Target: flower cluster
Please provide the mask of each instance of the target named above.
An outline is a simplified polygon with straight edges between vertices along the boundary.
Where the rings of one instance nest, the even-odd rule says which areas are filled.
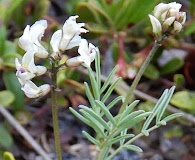
[[[39,65],[35,65],[35,57],[43,58],[47,58],[50,56],[56,61],[60,60],[62,52],[77,46],[79,46],[78,50],[79,56],[72,58],[68,59],[65,65],[70,67],[74,66],[83,65],[86,67],[90,67],[91,62],[95,59],[95,56],[97,52],[97,48],[90,43],[88,44],[87,40],[81,38],[80,34],[88,32],[88,30],[81,28],[86,24],[82,23],[76,23],[76,19],[79,16],[70,16],[66,21],[61,29],[56,31],[52,36],[50,43],[52,50],[51,56],[44,47],[40,43],[45,31],[47,27],[47,20],[41,20],[36,22],[31,26],[27,25],[22,36],[19,39],[19,45],[22,49],[26,51],[26,52],[22,58],[21,63],[16,57],[15,62],[17,72],[16,70],[16,75],[21,85],[21,88],[24,92],[27,97],[31,98],[35,98],[43,96],[47,94],[50,90],[50,84],[45,84],[38,87],[31,81],[34,77],[42,75],[47,72],[47,68]]]
[[[166,4],[165,3],[161,3],[159,4],[154,8],[153,15],[149,15],[150,20],[153,28],[153,32],[157,40],[161,40],[162,38],[163,33],[168,34],[173,34],[177,33],[181,31],[186,20],[186,13],[184,12],[180,12],[180,10],[182,5],[178,3],[174,2]]]

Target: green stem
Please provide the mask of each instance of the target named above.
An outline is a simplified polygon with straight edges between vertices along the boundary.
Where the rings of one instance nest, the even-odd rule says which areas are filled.
[[[107,156],[110,149],[110,147],[107,147],[105,144],[105,147],[101,148],[101,149],[97,156],[96,160],[104,160]]]
[[[125,143],[125,144],[121,146],[112,153],[106,160],[110,160],[118,153],[122,150],[124,145],[127,145],[132,143],[136,140],[145,135],[142,133],[140,133],[134,137]],[[148,128],[148,132],[150,132],[160,127],[159,125],[156,125],[154,126],[149,129]]]
[[[134,91],[142,76],[145,70],[150,62],[154,55],[154,54],[159,47],[161,45],[156,41],[155,41],[153,46],[149,54],[146,58],[139,71],[132,84],[128,92],[122,105],[119,111],[119,113],[122,113],[124,110],[127,104],[132,101],[133,97],[133,91]]]
[[[107,145],[108,141],[113,138],[114,134],[116,130],[116,128],[113,128],[109,135],[108,136],[103,139],[105,139],[103,143],[101,144],[102,148],[100,146],[100,150],[98,154],[97,155],[96,160],[104,160],[107,156],[111,147],[110,145]]]
[[[58,122],[58,116],[57,99],[57,95],[56,91],[57,83],[56,85],[57,81],[57,71],[55,67],[55,62],[52,62],[52,87],[51,91],[52,103],[52,110],[53,126],[54,134],[55,146],[57,157],[58,160],[62,160],[61,148],[60,141],[59,129]]]

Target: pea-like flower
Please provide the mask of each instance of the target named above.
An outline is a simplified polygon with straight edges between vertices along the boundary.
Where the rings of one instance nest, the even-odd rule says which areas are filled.
[[[22,88],[21,88],[24,92],[25,95],[29,98],[36,98],[44,96],[50,91],[50,86],[49,84],[45,84],[38,87],[31,81],[27,80],[29,81],[25,81],[19,80],[22,85]]]
[[[186,13],[184,12],[180,12],[181,7],[182,5],[178,3],[174,2],[166,4],[165,3],[161,3],[159,4],[154,8],[153,15],[149,15],[150,20],[153,28],[153,32],[157,40],[161,40],[163,33],[168,34],[173,34],[177,33],[181,31],[186,20]]]
[[[47,21],[45,20],[41,20],[36,22],[30,27],[28,24],[24,30],[23,34],[19,39],[19,45],[23,50],[27,51],[31,49],[33,49],[35,53],[36,56],[42,58],[46,58],[48,57],[48,53],[44,47],[40,44],[41,39],[44,34],[45,30],[47,27]]]
[[[71,58],[66,61],[66,65],[70,67],[75,67],[81,64],[86,67],[90,67],[91,63],[92,62],[93,62],[98,51],[98,48],[94,46],[94,45],[90,43],[88,44],[87,40],[85,39],[81,39],[81,43],[79,44],[78,53],[81,55],[76,57]]]
[[[15,63],[17,71],[16,74],[17,77],[25,80],[29,80],[35,77],[35,76],[39,76],[45,74],[47,70],[46,67],[42,66],[36,66],[34,62],[34,50],[30,49],[32,50],[28,50],[24,55],[21,62],[19,62],[18,58],[15,59]]]
[[[78,46],[81,41],[81,39],[80,34],[88,32],[89,31],[83,28],[82,27],[86,24],[84,23],[76,23],[76,18],[77,20],[78,16],[72,16],[68,18],[64,24],[62,29],[56,31],[52,36],[50,43],[51,46],[53,51],[53,56],[57,55],[55,54],[60,54],[60,52],[62,52],[66,50],[70,49],[76,46]]]

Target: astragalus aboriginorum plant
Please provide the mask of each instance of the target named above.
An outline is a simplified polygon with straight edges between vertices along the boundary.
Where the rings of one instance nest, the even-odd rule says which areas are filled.
[[[31,26],[27,25],[24,30],[23,34],[19,39],[19,46],[26,52],[23,56],[21,62],[17,57],[15,60],[16,70],[16,75],[21,85],[21,89],[23,90],[25,95],[29,98],[38,98],[46,95],[51,89],[52,103],[53,123],[56,149],[58,160],[61,160],[61,150],[60,146],[59,135],[56,98],[57,78],[58,71],[63,67],[67,66],[68,67],[82,65],[86,67],[90,67],[91,62],[94,61],[96,54],[98,50],[93,44],[87,42],[87,40],[81,38],[80,34],[88,32],[88,30],[81,28],[86,24],[82,23],[77,23],[76,20],[79,16],[72,16],[67,19],[64,24],[63,27],[55,32],[54,33],[51,38],[50,44],[52,52],[50,54],[41,43],[41,38],[42,38],[47,27],[47,20],[41,20],[36,22]],[[35,60],[36,57],[41,58],[50,59],[51,67],[50,69],[51,73],[52,84],[44,84],[38,87],[33,83],[32,78],[43,75],[47,72],[46,66],[36,65]],[[62,57],[62,53],[67,50],[71,49],[74,47],[78,47],[79,56],[69,59],[62,65],[60,61]]]
[[[21,62],[17,58],[15,61],[17,71],[16,75],[26,96],[30,98],[37,98],[46,95],[51,89],[52,110],[54,133],[56,151],[58,160],[62,160],[59,134],[57,110],[57,97],[56,93],[57,89],[57,81],[58,71],[64,67],[75,67],[81,65],[87,68],[91,85],[91,86],[86,82],[84,83],[86,94],[90,104],[89,106],[79,105],[79,112],[70,107],[70,111],[77,117],[93,129],[96,134],[95,138],[84,130],[83,133],[87,139],[97,146],[96,160],[110,160],[119,152],[123,149],[127,149],[140,152],[143,150],[132,143],[139,138],[143,136],[148,136],[150,132],[165,124],[169,121],[181,115],[180,113],[173,114],[166,117],[162,117],[174,91],[174,87],[165,90],[152,111],[148,112],[141,110],[133,110],[139,101],[137,100],[133,101],[133,93],[140,79],[157,49],[158,49],[162,42],[167,36],[179,33],[182,29],[185,22],[186,16],[185,12],[180,12],[181,4],[174,2],[167,4],[161,3],[154,8],[153,15],[148,15],[152,24],[155,41],[151,50],[141,67],[126,96],[118,96],[111,102],[107,104],[106,102],[117,85],[121,81],[121,77],[114,77],[117,67],[114,68],[104,83],[102,85],[101,78],[100,55],[98,48],[86,40],[81,38],[80,34],[88,32],[84,27],[84,23],[77,23],[76,20],[79,16],[72,16],[67,19],[62,28],[56,31],[52,36],[50,41],[51,53],[48,52],[41,44],[41,39],[47,26],[47,21],[43,20],[35,22],[34,25],[26,27],[22,36],[20,37],[19,42],[20,47],[26,51]],[[52,84],[45,84],[38,87],[32,82],[32,78],[45,74],[47,71],[46,67],[35,64],[35,57],[44,58],[49,58],[51,65],[50,69]],[[62,55],[65,51],[73,48],[77,46],[79,55],[69,59],[63,64],[60,63]],[[140,122],[143,122],[143,126],[139,134],[130,133],[127,131]],[[110,111],[119,101],[122,103],[121,107],[117,115],[113,116]],[[95,60],[95,75],[92,70],[91,63]],[[113,146],[116,147],[114,151],[110,152]]]

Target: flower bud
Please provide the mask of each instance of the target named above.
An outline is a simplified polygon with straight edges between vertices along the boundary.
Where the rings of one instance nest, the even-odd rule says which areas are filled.
[[[177,33],[181,31],[184,24],[186,20],[186,13],[184,12],[180,12],[181,7],[182,5],[178,3],[174,2],[166,4],[165,3],[161,3],[159,4],[154,8],[153,15],[154,16],[149,15],[150,20],[152,24],[153,29],[153,33],[155,34],[157,40],[159,40],[159,37],[162,37],[163,34],[168,35]]]
[[[160,19],[161,15],[169,9],[169,6],[167,4],[161,3],[159,4],[155,7],[153,12],[154,16],[158,19]]]
[[[179,12],[176,18],[176,20],[182,24],[183,26],[186,20],[186,12]]]
[[[163,24],[163,30],[166,31],[167,31],[167,30],[173,23],[175,21],[175,17],[170,17],[166,19]]]
[[[75,67],[80,66],[83,62],[81,58],[79,57],[81,56],[76,56],[78,57],[74,57],[69,59],[65,62],[66,66],[71,67]]]
[[[156,35],[154,36],[158,38],[156,39],[160,39],[162,35],[162,28],[161,24],[157,18],[151,15],[149,15],[150,20],[152,25],[154,35]]]
[[[175,21],[173,26],[173,30],[177,33],[181,31],[183,26],[180,24],[182,23],[180,23],[176,21]]]

